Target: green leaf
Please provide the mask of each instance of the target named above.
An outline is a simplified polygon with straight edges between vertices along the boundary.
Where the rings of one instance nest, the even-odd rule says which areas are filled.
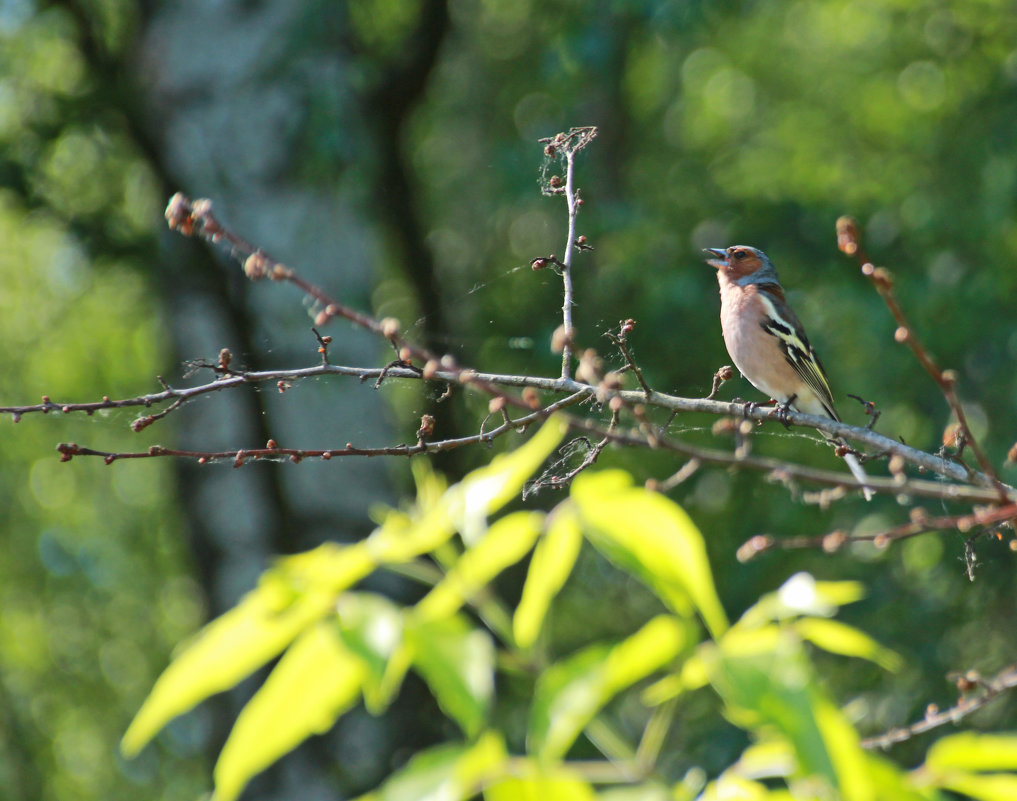
[[[781,778],[793,775],[797,768],[795,754],[789,742],[783,738],[765,740],[752,744],[743,751],[738,760],[729,770],[736,774],[745,778],[757,779]]]
[[[494,648],[490,636],[484,630],[471,628],[464,618],[458,616],[431,621],[422,621],[409,617],[406,626],[406,641],[413,664],[427,684],[442,710],[458,724],[467,736],[472,737],[484,726],[493,693]]]
[[[976,801],[1013,801],[1017,796],[1017,775],[1009,774],[984,774],[978,775],[959,772],[948,774],[940,779],[938,785],[948,790],[962,794]]]
[[[513,769],[513,776],[492,783],[484,789],[484,801],[594,801],[597,797],[589,783],[582,779],[576,772],[560,766],[545,769],[532,760],[521,761],[517,759]]]
[[[544,514],[531,512],[518,512],[502,518],[490,526],[483,538],[475,545],[467,549],[450,569],[445,577],[417,604],[414,613],[420,620],[433,620],[449,616],[457,612],[464,603],[470,600],[496,576],[508,567],[522,559],[531,549],[541,530]]]
[[[528,648],[536,641],[551,601],[560,590],[571,572],[579,553],[582,539],[578,518],[573,505],[567,502],[559,505],[550,518],[548,530],[537,545],[530,563],[520,602],[516,609],[513,621],[513,631],[517,645],[521,648]]]
[[[345,646],[335,621],[323,621],[301,635],[285,653],[262,686],[240,713],[216,763],[214,801],[232,801],[237,798],[250,779],[311,735],[323,733],[332,727],[338,717],[358,700],[362,683],[368,671],[364,661]]]
[[[478,542],[486,529],[487,517],[518,495],[525,482],[560,442],[564,432],[563,424],[559,418],[551,417],[529,441],[512,452],[495,457],[490,464],[471,472],[460,482],[448,488],[438,500],[423,508],[421,516],[410,525],[384,526],[373,534],[368,540],[371,553],[381,562],[402,563],[434,550],[447,541],[457,529],[468,543]]]
[[[867,753],[866,767],[877,793],[877,798],[881,801],[928,801],[941,798],[940,794],[930,790],[924,780],[920,783],[915,781],[912,774],[904,771],[897,765],[879,755]]]
[[[722,774],[717,780],[709,783],[700,797],[700,801],[726,801],[730,799],[740,801],[775,801],[776,796],[771,794],[765,785],[732,774]]]
[[[793,749],[801,776],[823,779],[832,790],[848,801],[873,798],[874,789],[857,733],[817,684],[801,640],[792,631],[771,625],[762,629],[744,630],[736,626],[716,645],[701,647],[700,653],[714,686],[725,701],[729,716],[740,726],[761,735],[784,737]]]
[[[596,644],[549,668],[539,677],[534,695],[528,744],[529,750],[545,758],[555,759],[563,757],[578,736],[604,705],[618,693],[673,661],[691,641],[686,624],[672,616],[661,615],[648,622],[640,631],[612,647],[606,644]]]
[[[676,612],[687,616],[695,608],[714,637],[720,636],[729,626],[716,593],[702,535],[688,516],[680,507],[662,495],[631,486],[631,477],[620,470],[581,474],[573,483],[571,495],[582,517],[584,529],[593,544],[614,562],[646,583]]]
[[[808,573],[801,572],[792,576],[775,592],[765,594],[741,616],[738,622],[739,626],[746,628],[763,626],[771,622],[796,618],[804,615],[830,617],[836,614],[840,606],[857,601],[864,596],[864,589],[860,583],[851,581],[831,582],[818,581]]]
[[[926,755],[926,766],[935,771],[948,771],[952,770],[979,771],[1017,770],[1017,734],[981,734],[973,732],[965,732],[943,737],[935,742],[929,749]]]
[[[331,611],[337,593],[370,572],[374,564],[367,550],[359,544],[352,546],[323,546],[307,553],[284,559],[263,575],[257,588],[245,596],[238,605],[213,621],[186,643],[157,681],[123,738],[122,749],[129,756],[136,754],[167,722],[212,695],[230,688],[280,653],[303,631]]]
[[[899,671],[903,665],[903,660],[898,654],[884,647],[863,632],[853,627],[834,620],[810,617],[797,621],[792,625],[802,638],[829,652],[869,660],[889,671]]]
[[[362,690],[366,707],[373,714],[380,714],[388,705],[401,684],[401,674],[398,681],[385,682],[389,664],[403,640],[403,612],[390,600],[378,594],[349,592],[341,595],[336,604],[341,635],[346,646],[363,659],[368,671]]]
[[[500,777],[504,772],[508,756],[503,742],[498,734],[487,731],[474,745],[446,744],[425,751],[415,756],[378,789],[362,797],[357,801],[464,801],[476,794],[481,786]]]
[[[596,796],[597,801],[674,801],[682,796],[665,785],[652,781],[647,781],[635,785],[615,787],[599,791]]]

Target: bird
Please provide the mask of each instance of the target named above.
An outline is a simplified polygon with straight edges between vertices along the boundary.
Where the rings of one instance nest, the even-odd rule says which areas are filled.
[[[721,325],[726,348],[737,369],[756,388],[777,402],[784,410],[791,408],[801,412],[839,421],[826,371],[809,341],[801,323],[787,301],[775,267],[767,255],[756,247],[736,245],[725,249],[707,248],[703,251],[711,256],[705,261],[717,270],[721,301]],[[871,499],[874,491],[866,484],[869,479],[854,453],[846,453],[843,457],[854,477],[861,484],[866,501]],[[841,444],[836,438],[827,437],[830,441]]]

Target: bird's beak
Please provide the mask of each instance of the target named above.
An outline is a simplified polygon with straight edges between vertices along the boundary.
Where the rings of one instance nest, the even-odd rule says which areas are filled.
[[[722,269],[727,266],[726,253],[723,249],[707,248],[702,252],[717,257],[712,259],[706,259],[706,263],[718,269]]]

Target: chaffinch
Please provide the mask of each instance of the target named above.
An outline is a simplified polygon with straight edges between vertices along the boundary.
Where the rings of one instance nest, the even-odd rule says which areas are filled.
[[[709,248],[704,251],[714,257],[706,262],[717,269],[721,300],[721,324],[726,347],[737,369],[759,390],[781,404],[805,413],[840,420],[835,408],[831,389],[823,366],[808,340],[802,325],[787,302],[774,265],[762,251],[748,246],[731,246],[725,250]],[[854,454],[848,453],[843,457],[855,478],[863,484],[869,479]],[[868,487],[862,487],[866,500],[874,494]]]

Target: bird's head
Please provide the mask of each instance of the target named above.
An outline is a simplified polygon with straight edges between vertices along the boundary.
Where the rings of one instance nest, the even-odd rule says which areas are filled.
[[[735,245],[724,249],[708,248],[703,251],[713,257],[706,259],[706,263],[724,272],[731,281],[743,285],[751,283],[768,283],[779,284],[775,267],[765,253],[751,246]]]

